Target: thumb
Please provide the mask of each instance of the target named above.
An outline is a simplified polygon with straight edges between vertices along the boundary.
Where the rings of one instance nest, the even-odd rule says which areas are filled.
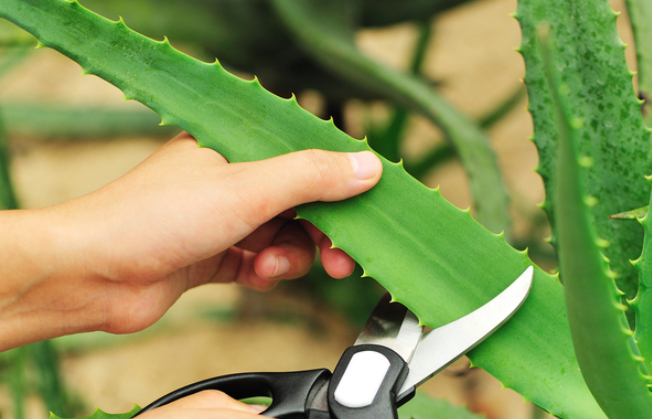
[[[369,150],[355,153],[345,153],[320,150],[304,150],[257,162],[232,164],[241,193],[250,190],[253,196],[240,195],[247,198],[246,208],[253,212],[247,215],[254,219],[264,216],[264,222],[285,210],[304,203],[319,201],[338,201],[357,195],[370,189],[379,181],[382,173],[382,164],[379,158]]]

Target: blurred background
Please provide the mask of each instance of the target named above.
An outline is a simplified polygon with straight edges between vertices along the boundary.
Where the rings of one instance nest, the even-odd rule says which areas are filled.
[[[66,416],[88,416],[98,407],[110,413],[123,413],[190,382],[234,372],[333,368],[343,350],[351,344],[382,291],[372,279],[354,276],[345,280],[329,280],[317,265],[307,278],[282,285],[265,295],[225,284],[188,291],[163,319],[148,330],[124,337],[98,333],[72,336],[0,354],[0,418],[45,418],[49,409]],[[544,239],[548,233],[547,219],[536,205],[544,200],[542,182],[533,170],[537,164],[536,148],[529,140],[532,130],[522,78],[525,72],[522,58],[515,50],[520,43],[519,23],[509,15],[516,10],[516,0],[378,1],[361,1],[363,11],[346,31],[358,52],[380,66],[415,75],[482,133],[494,154],[510,201],[506,234],[513,247],[530,249],[532,259],[547,270],[555,270],[555,255]],[[462,209],[473,205],[466,169],[459,159],[457,146],[431,118],[397,104],[381,89],[365,86],[322,63],[324,51],[308,51],[265,0],[195,0],[183,2],[168,0],[86,0],[81,4],[114,20],[121,14],[127,25],[158,40],[167,34],[173,46],[207,62],[216,56],[226,68],[247,79],[256,74],[264,87],[284,97],[295,92],[302,107],[322,118],[333,118],[336,125],[357,139],[367,136],[372,146],[392,160],[404,159],[407,170],[431,187],[439,187],[443,196]],[[62,202],[101,187],[131,169],[179,131],[173,127],[159,127],[160,118],[139,103],[124,101],[121,91],[93,76],[81,77],[80,66],[50,49],[34,49],[35,40],[4,21],[0,26],[0,131],[3,169],[8,171],[16,202],[5,207],[38,208]],[[544,418],[542,413],[482,371],[462,359],[421,387],[424,392],[492,419]],[[618,20],[623,42],[633,43],[624,12]],[[629,68],[635,69],[634,48],[626,49]],[[621,2],[612,2],[613,9],[625,12]]]

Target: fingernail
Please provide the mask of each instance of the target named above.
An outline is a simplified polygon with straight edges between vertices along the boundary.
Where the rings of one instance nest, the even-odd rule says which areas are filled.
[[[282,256],[278,256],[276,260],[276,267],[274,272],[272,276],[272,278],[284,275],[285,274],[290,271],[290,263],[288,259]]]
[[[354,171],[355,177],[359,180],[366,180],[374,178],[382,166],[377,156],[373,153],[369,151],[361,151],[363,152],[352,153],[348,153]]]

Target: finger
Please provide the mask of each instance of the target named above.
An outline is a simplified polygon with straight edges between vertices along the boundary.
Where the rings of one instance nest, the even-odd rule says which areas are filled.
[[[235,203],[233,209],[240,217],[258,225],[262,224],[286,209],[304,203],[316,201],[335,201],[345,199],[369,190],[378,182],[382,173],[382,165],[378,157],[369,151],[354,153],[341,153],[318,150],[305,150],[257,162],[234,164],[230,165],[232,185],[240,192],[240,201]]]
[[[353,272],[355,268],[355,261],[345,252],[340,249],[332,247],[332,241],[326,236],[317,227],[302,219],[301,223],[312,239],[316,243],[320,250],[320,259],[325,270],[331,277],[340,279],[350,276]]]
[[[262,250],[256,257],[254,263],[254,269],[257,277],[264,279],[272,279],[277,280],[298,278],[307,274],[313,264],[316,251],[316,247],[310,237],[299,223],[295,222],[290,222],[283,227],[275,237],[273,243],[268,247]]]
[[[355,268],[355,261],[342,250],[337,248],[333,248],[331,240],[325,236],[319,245],[321,262],[327,274],[334,278],[339,279],[347,277],[351,275]]]
[[[225,409],[247,413],[258,414],[260,410],[247,404],[241,402],[232,398],[224,393],[216,390],[205,390],[183,398],[161,407],[161,409],[165,408],[170,409]]]
[[[289,220],[276,217],[263,224],[242,240],[236,244],[237,247],[257,253],[272,244],[279,231],[291,221]]]
[[[227,283],[234,282],[252,289],[260,291],[268,291],[275,287],[278,283],[278,279],[272,278],[262,278],[256,272],[254,266],[256,257],[256,253],[235,247],[231,247],[225,254],[218,269],[212,278],[210,282],[219,283]]]

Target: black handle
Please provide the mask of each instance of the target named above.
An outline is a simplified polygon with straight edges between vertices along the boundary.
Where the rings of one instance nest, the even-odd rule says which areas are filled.
[[[336,419],[397,419],[397,394],[407,375],[408,371],[407,363],[395,352],[384,346],[370,344],[350,347],[345,351],[334,372],[329,385],[328,400],[332,417]],[[409,400],[409,396],[400,402]],[[347,391],[351,389],[352,396]]]
[[[327,383],[331,375],[330,371],[323,369],[306,371],[275,373],[251,373],[235,374],[217,377],[191,384],[170,393],[158,399],[135,414],[132,418],[140,414],[204,390],[219,390],[236,399],[243,399],[253,397],[272,397],[272,403],[261,415],[282,419],[303,419],[308,418],[313,399],[320,387]]]

